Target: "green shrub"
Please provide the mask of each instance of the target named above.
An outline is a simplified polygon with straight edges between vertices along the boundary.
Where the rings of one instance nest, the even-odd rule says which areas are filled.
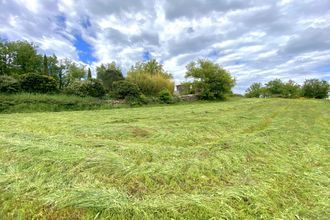
[[[10,76],[7,76],[3,75],[5,76],[0,76],[0,92],[7,93],[15,93],[20,91],[20,82],[16,79]]]
[[[134,99],[139,98],[141,93],[140,92],[139,87],[135,84],[131,82],[124,80],[120,80],[122,81],[117,81],[113,82],[112,96],[117,99]]]
[[[168,103],[166,104],[172,103],[173,99],[173,97],[171,93],[166,89],[163,89],[163,90],[159,92],[159,101],[162,103]]]
[[[208,60],[201,60],[201,59],[197,61],[189,63],[186,68],[187,68],[186,77],[194,79],[192,85],[197,95],[199,93],[201,99],[210,100],[217,99],[222,100],[220,99],[225,99],[226,95],[227,95],[232,93],[231,89],[235,86],[235,79],[231,76],[230,72],[224,69],[218,64]]]
[[[41,75],[34,73],[29,73],[21,76],[20,81],[21,83],[21,87],[23,91],[33,93],[53,93],[57,91],[57,84],[56,80],[52,77],[51,76]]]
[[[262,91],[263,87],[261,83],[253,83],[246,91],[245,96],[248,98],[258,98],[262,95]]]
[[[173,92],[174,90],[174,83],[172,75],[164,70],[162,64],[158,63],[155,59],[142,63],[138,62],[128,71],[127,76],[127,80],[137,85],[142,93],[147,96],[158,96],[159,92],[166,88],[168,91]]]
[[[326,98],[328,97],[328,93],[330,89],[330,86],[328,82],[324,80],[314,79],[310,79],[305,81],[303,86],[302,89],[303,95],[304,97],[321,99]]]
[[[64,92],[67,94],[80,96],[83,97],[87,96],[96,97],[103,97],[106,93],[105,89],[103,85],[99,80],[93,79],[88,79],[90,80],[80,81],[75,81],[70,85],[66,88]]]

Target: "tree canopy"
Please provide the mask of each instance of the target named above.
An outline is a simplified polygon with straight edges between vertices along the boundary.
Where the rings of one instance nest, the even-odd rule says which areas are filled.
[[[231,90],[235,84],[235,80],[230,73],[221,67],[220,65],[208,60],[199,59],[199,60],[191,62],[187,66],[186,78],[191,78],[194,80],[192,85],[200,91],[201,98],[206,99],[224,99],[226,94],[230,94],[232,92]]]
[[[114,82],[119,81],[124,79],[121,69],[117,66],[115,62],[113,62],[109,64],[102,64],[96,68],[97,75],[97,79],[101,80],[104,86],[108,91],[112,90]]]

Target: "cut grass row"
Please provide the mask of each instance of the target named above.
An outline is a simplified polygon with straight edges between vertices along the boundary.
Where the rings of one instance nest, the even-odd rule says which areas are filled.
[[[241,99],[233,101],[217,103],[195,103],[183,105],[90,111],[0,115],[0,215],[5,218],[76,219],[137,219],[148,218],[167,219],[171,218],[198,219],[220,218],[229,219],[329,219],[329,189],[330,104],[328,101],[271,99]]]

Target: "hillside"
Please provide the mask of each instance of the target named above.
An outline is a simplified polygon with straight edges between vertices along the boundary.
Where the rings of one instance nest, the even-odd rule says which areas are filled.
[[[31,113],[0,114],[0,215],[5,219],[21,218],[54,219],[120,219],[165,218],[208,219],[213,217],[231,219],[329,219],[329,188],[330,102],[324,100],[240,99],[226,102],[196,103],[159,107],[149,107],[73,112]]]

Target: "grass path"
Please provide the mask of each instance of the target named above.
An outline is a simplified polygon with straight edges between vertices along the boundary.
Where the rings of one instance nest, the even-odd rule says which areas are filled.
[[[0,215],[5,219],[95,219],[137,219],[146,218],[221,219],[329,219],[329,189],[330,105],[329,101],[268,99],[242,99],[228,102],[180,105],[159,107],[70,112],[17,114],[0,115]]]

